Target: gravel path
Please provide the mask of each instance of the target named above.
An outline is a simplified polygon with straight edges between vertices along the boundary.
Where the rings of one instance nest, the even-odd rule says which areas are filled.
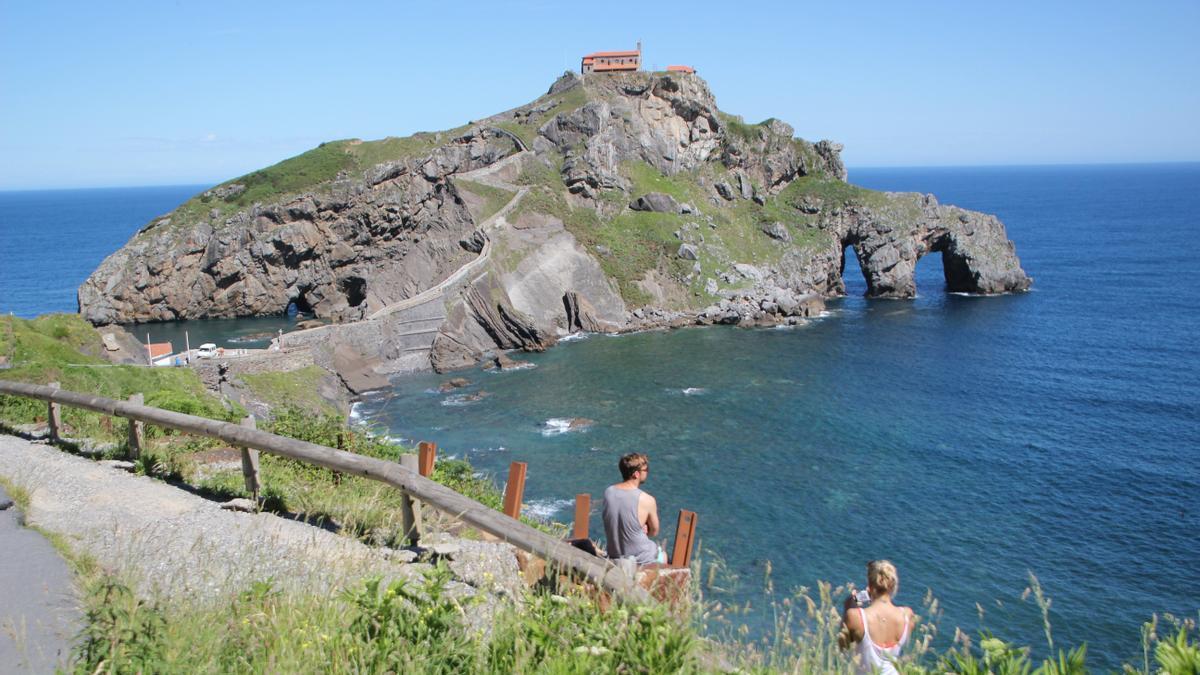
[[[88,554],[107,570],[117,571],[144,596],[191,601],[222,598],[246,589],[252,582],[272,578],[278,588],[328,593],[371,574],[393,579],[417,579],[428,564],[411,562],[412,552],[369,547],[357,541],[309,525],[268,514],[239,513],[221,509],[218,504],[152,478],[134,475],[36,442],[0,435],[0,475],[30,493],[30,503],[26,517],[28,523],[63,536],[74,551]],[[445,554],[456,577],[456,592],[482,595],[485,603],[474,605],[469,622],[482,628],[489,623],[498,598],[520,592],[514,551],[509,545],[429,536]]]

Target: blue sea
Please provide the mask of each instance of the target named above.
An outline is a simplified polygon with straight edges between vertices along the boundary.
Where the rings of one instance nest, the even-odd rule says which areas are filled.
[[[464,457],[502,482],[511,461],[527,462],[526,508],[566,523],[575,493],[598,495],[615,479],[618,456],[636,449],[651,455],[650,490],[658,499],[668,540],[680,508],[698,511],[701,557],[726,565],[715,597],[760,605],[768,561],[777,595],[792,587],[862,579],[865,561],[889,557],[901,570],[900,602],[917,605],[928,590],[941,601],[943,640],[958,626],[970,634],[982,629],[1045,651],[1040,609],[1021,597],[1033,572],[1052,601],[1050,617],[1056,647],[1088,642],[1089,664],[1103,670],[1141,657],[1139,626],[1156,612],[1196,617],[1200,600],[1200,358],[1200,296],[1190,284],[1200,276],[1194,243],[1200,236],[1200,164],[851,170],[851,181],[874,189],[931,192],[941,201],[1000,216],[1035,287],[1024,295],[982,298],[946,294],[936,253],[918,264],[918,298],[911,301],[864,301],[865,284],[851,254],[846,269],[849,297],[829,303],[828,316],[791,329],[706,328],[579,339],[526,358],[537,368],[496,374],[468,370],[469,392],[488,392],[478,402],[435,392],[445,376],[411,376],[356,406],[355,415],[394,437],[436,441],[444,456]],[[0,310],[24,316],[75,309],[74,289],[100,261],[145,222],[201,188],[186,187],[0,194]],[[560,421],[578,416],[595,421],[586,431],[560,432]],[[224,336],[232,326],[192,321],[193,329]]]

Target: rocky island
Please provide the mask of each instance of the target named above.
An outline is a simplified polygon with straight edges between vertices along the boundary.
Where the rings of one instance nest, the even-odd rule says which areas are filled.
[[[938,251],[949,291],[988,294],[1026,291],[1030,285],[1001,222],[993,216],[939,204],[931,194],[873,192],[848,183],[838,143],[802,141],[779,119],[750,124],[720,111],[704,79],[687,72],[563,74],[541,98],[521,107],[448,131],[375,141],[339,140],[210,189],[151,222],[104,262],[79,289],[79,312],[94,324],[269,315],[297,308],[332,323],[287,335],[287,347],[306,349],[318,365],[363,364],[377,375],[408,370],[461,368],[508,349],[542,350],[572,331],[620,331],[693,324],[769,325],[800,320],[822,310],[824,299],[844,294],[844,257],[848,247],[857,255],[871,298],[914,298],[914,269],[920,257]]]

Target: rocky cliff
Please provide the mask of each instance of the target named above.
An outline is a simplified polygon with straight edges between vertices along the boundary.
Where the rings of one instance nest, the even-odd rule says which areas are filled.
[[[715,322],[753,325],[792,321],[821,309],[821,299],[845,293],[842,275],[846,248],[854,250],[873,297],[912,298],[916,261],[932,252],[940,253],[948,290],[988,294],[1024,291],[1031,285],[1000,222],[991,216],[939,204],[931,195],[871,192],[848,183],[838,144],[795,139],[791,126],[774,119],[753,125],[721,112],[702,78],[681,73],[565,74],[544,96],[527,105],[448,132],[370,142],[340,141],[213,188],[149,224],[98,268],[79,290],[80,312],[96,324],[281,313],[291,305],[347,326],[386,320],[385,332],[406,337],[404,307],[425,306],[420,343],[392,340],[383,361],[416,354],[441,369],[469,365],[490,349],[542,349],[567,332]],[[377,326],[345,333],[377,336],[355,347],[366,352],[381,333]]]

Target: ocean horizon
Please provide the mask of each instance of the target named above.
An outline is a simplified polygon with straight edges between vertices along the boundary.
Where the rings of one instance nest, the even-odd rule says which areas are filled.
[[[850,181],[871,189],[931,193],[942,203],[998,215],[1035,285],[1028,294],[981,298],[946,294],[937,253],[920,261],[915,300],[869,300],[853,254],[846,261],[847,297],[830,301],[827,316],[790,329],[699,328],[575,339],[541,354],[519,355],[538,367],[509,373],[463,372],[477,401],[436,392],[447,376],[403,376],[355,406],[355,417],[394,438],[437,441],[444,455],[462,457],[502,482],[511,460],[529,463],[525,500],[541,516],[567,522],[574,493],[589,492],[596,498],[615,477],[616,457],[631,450],[648,451],[654,470],[647,488],[658,497],[665,538],[672,537],[678,509],[698,511],[702,558],[723,561],[726,583],[710,597],[760,607],[768,561],[777,592],[822,581],[860,581],[866,560],[889,557],[901,570],[900,603],[917,606],[928,591],[943,607],[942,637],[985,629],[1045,653],[1040,609],[1021,597],[1031,571],[1054,602],[1050,614],[1056,645],[1088,644],[1089,664],[1098,670],[1140,660],[1140,625],[1156,612],[1196,617],[1200,594],[1192,579],[1200,544],[1200,364],[1195,356],[1200,300],[1186,284],[1200,269],[1187,244],[1200,232],[1200,162],[1129,164],[850,168]],[[0,312],[28,318],[48,312],[74,312],[77,285],[142,226],[207,185],[0,191]],[[252,322],[187,322],[206,341],[221,343]],[[563,432],[561,421],[577,416],[595,421],[587,430]]]

